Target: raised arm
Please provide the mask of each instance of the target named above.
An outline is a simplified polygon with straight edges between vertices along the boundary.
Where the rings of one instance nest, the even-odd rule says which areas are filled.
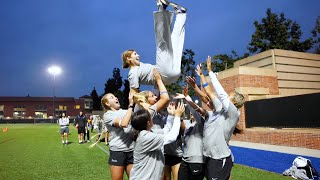
[[[216,111],[221,109],[221,107],[219,103],[214,94],[214,92],[211,86],[210,87],[203,73],[202,69],[202,65],[200,63],[197,67],[196,74],[197,72],[197,74],[200,78],[203,88],[209,97],[213,105],[213,107]]]
[[[194,77],[186,76],[186,80],[191,87],[193,88],[197,95],[201,98],[202,102],[206,103],[206,105],[209,101],[210,100],[207,95],[206,92],[204,92],[200,89],[196,83],[196,79]]]
[[[175,141],[176,141],[177,137],[179,134],[181,122],[180,120],[181,116],[185,110],[184,104],[180,102],[176,108],[175,109],[174,115],[175,115],[173,124],[171,130],[167,133],[165,134],[164,139],[164,143],[163,145],[169,144]]]
[[[207,61],[207,69],[209,73],[209,76],[214,89],[216,93],[218,98],[222,104],[222,105],[227,112],[229,107],[229,106],[231,102],[229,98],[228,99],[228,94],[227,94],[218,80],[216,76],[216,74],[214,74],[212,70],[211,58],[212,57],[208,56]]]
[[[131,93],[129,93],[129,98],[128,96],[129,101],[129,105],[128,109],[126,113],[123,117],[123,118],[118,117],[114,119],[113,125],[117,127],[121,127],[125,128],[129,125],[131,118],[131,117],[133,113],[134,106],[133,99],[133,94]]]
[[[169,96],[169,95],[165,86],[161,78],[160,74],[155,67],[153,70],[154,78],[160,92],[160,97],[158,101],[157,102],[157,112],[159,112],[164,108],[165,108],[170,99]]]

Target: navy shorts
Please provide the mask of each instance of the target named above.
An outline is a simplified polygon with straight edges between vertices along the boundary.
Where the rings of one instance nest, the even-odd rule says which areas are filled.
[[[174,156],[166,154],[165,155],[165,164],[166,166],[170,166],[170,167],[175,165],[181,163],[182,159],[182,157]]]
[[[232,159],[230,155],[229,157],[228,157],[221,159],[214,159],[207,157],[206,158],[206,163],[207,167],[206,172],[206,178],[209,179],[229,179],[233,165]]]
[[[130,164],[133,164],[133,151],[126,152],[118,151],[112,151],[110,150],[109,164],[111,165],[118,166],[126,166]]]

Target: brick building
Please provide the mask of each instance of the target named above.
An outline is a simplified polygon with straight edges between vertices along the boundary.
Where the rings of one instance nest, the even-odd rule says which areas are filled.
[[[53,97],[35,97],[27,96],[25,97],[0,97],[0,119],[51,119],[53,116]],[[82,110],[86,114],[90,114],[92,110],[92,98],[89,96],[83,96],[78,99],[71,97],[55,97],[54,99],[55,119],[63,112],[67,114],[67,116],[74,117],[79,114],[79,111]]]
[[[218,73],[218,79],[228,93],[235,90],[245,95],[248,102],[252,101],[267,100],[273,98],[283,98],[278,102],[286,101],[286,98],[292,97],[297,95],[314,94],[320,93],[320,55],[283,50],[273,49],[258,54],[238,61],[234,63],[234,68],[223,71]],[[246,118],[249,116],[244,113],[253,113],[246,111],[244,106],[241,110],[241,116],[238,126],[245,131],[244,133],[233,137],[232,140],[289,146],[301,147],[315,149],[320,149],[320,126],[313,128],[271,128],[266,125],[266,127],[253,127],[247,128]],[[320,119],[315,117],[312,121],[319,125]],[[290,121],[291,117],[280,120]],[[301,106],[304,106],[302,101]],[[254,119],[257,121],[260,119]]]

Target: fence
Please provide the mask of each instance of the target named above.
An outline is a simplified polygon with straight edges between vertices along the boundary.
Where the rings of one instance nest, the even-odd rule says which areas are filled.
[[[263,127],[286,128],[320,128],[320,92],[315,94],[309,94],[277,98],[260,100],[250,101],[245,104],[246,122],[246,127]]]

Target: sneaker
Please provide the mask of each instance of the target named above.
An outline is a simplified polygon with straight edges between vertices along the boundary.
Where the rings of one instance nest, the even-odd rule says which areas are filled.
[[[68,140],[64,143],[67,144],[68,144]]]
[[[186,13],[187,11],[187,9],[182,6],[175,3],[170,2],[170,4],[168,5],[172,6],[172,7],[175,11],[177,13]]]
[[[167,6],[171,3],[167,0],[156,0],[157,2],[157,6],[159,10],[166,10]]]
[[[92,142],[89,140],[87,140],[87,142]]]
[[[62,144],[64,144],[64,141],[62,139]]]

